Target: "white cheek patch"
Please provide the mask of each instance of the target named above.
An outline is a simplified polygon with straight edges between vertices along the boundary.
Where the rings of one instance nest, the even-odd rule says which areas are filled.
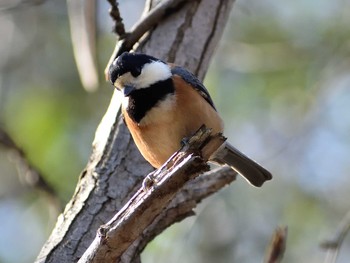
[[[135,87],[140,89],[142,88],[146,88],[160,81],[166,80],[172,76],[170,68],[168,65],[160,61],[156,61],[149,63],[144,65],[144,66],[141,73],[138,77],[134,79],[133,83]]]
[[[130,72],[126,73],[121,76],[115,81],[114,86],[121,90],[123,89],[125,85],[131,85],[135,87],[135,89],[140,89],[147,88],[156,83],[167,79],[171,77],[172,75],[170,67],[166,64],[160,61],[154,61],[144,65],[141,73],[138,77],[134,78]]]

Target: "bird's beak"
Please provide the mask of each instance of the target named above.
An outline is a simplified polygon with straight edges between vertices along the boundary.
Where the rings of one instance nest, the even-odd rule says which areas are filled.
[[[126,97],[130,95],[135,89],[133,86],[129,85],[125,85],[123,91],[124,96]]]

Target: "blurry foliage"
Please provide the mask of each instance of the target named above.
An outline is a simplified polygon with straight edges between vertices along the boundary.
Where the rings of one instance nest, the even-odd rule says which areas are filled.
[[[214,57],[205,82],[226,124],[226,134],[232,143],[271,170],[275,176],[272,182],[258,190],[239,180],[202,204],[197,210],[197,215],[171,227],[150,244],[143,255],[143,262],[260,262],[274,228],[279,225],[288,225],[287,251],[283,262],[322,262],[325,255],[318,246],[319,242],[327,237],[349,208],[349,193],[350,119],[349,114],[350,58],[350,2],[341,0],[331,1],[307,1],[248,0],[236,2],[222,41]],[[26,152],[31,162],[39,168],[65,201],[72,195],[79,174],[88,160],[95,130],[108,105],[112,90],[103,80],[103,70],[114,47],[115,37],[111,32],[108,4],[101,1],[99,12],[98,56],[102,85],[96,93],[88,94],[82,89],[72,55],[66,8],[63,2],[47,1],[43,5],[0,12],[0,32],[2,39],[0,46],[0,122]],[[29,262],[34,258],[55,222],[56,215],[44,196],[21,184],[9,153],[0,149],[0,234],[0,262]],[[120,1],[125,22],[129,28],[142,10],[141,1]],[[350,245],[348,240],[343,246],[338,262],[348,262],[350,257]],[[23,255],[18,255],[16,245],[23,249]],[[17,226],[16,236],[11,235]]]

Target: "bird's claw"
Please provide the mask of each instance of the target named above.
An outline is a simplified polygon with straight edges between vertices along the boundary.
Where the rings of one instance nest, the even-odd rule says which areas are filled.
[[[156,180],[154,174],[155,172],[154,171],[150,173],[144,178],[142,185],[143,189],[146,190],[150,189],[156,182]]]

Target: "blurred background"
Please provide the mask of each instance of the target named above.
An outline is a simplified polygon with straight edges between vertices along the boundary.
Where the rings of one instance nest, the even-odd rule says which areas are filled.
[[[211,63],[205,82],[226,124],[226,134],[234,145],[269,169],[275,178],[261,189],[255,189],[241,179],[203,202],[197,209],[197,215],[171,227],[153,241],[142,255],[143,263],[160,262],[223,262],[261,262],[273,231],[278,226],[288,226],[287,248],[283,262],[323,262],[327,253],[319,247],[321,242],[329,238],[350,208],[350,135],[350,2],[345,0],[303,0],[289,1],[267,0],[236,0],[222,40]],[[44,192],[31,187],[31,182],[18,164],[18,152],[7,149],[4,130],[22,150],[32,166],[38,170],[65,204],[72,196],[79,174],[88,161],[95,130],[107,108],[113,89],[104,81],[103,70],[115,45],[115,35],[111,32],[112,21],[108,14],[108,1],[98,1],[96,37],[97,41],[97,58],[100,83],[97,92],[87,92],[82,86],[74,59],[67,8],[65,1],[37,1],[1,0],[0,6],[0,126],[2,130],[0,150],[0,262],[19,263],[33,261],[53,228],[58,212],[56,203]],[[127,28],[131,27],[143,10],[143,0],[120,0],[120,9]],[[350,262],[350,237],[343,243],[337,263]]]

